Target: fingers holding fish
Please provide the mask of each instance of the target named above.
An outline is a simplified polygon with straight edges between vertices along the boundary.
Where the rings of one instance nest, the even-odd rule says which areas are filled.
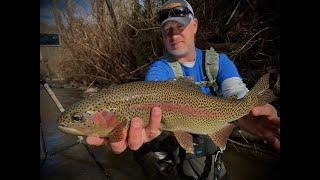
[[[266,116],[270,121],[270,123],[272,123],[276,125],[280,125],[280,119],[277,114],[277,110],[271,105],[269,104],[265,104],[267,105],[257,106],[252,109],[252,115],[255,116]]]
[[[149,142],[157,137],[161,133],[159,129],[162,115],[161,109],[158,107],[154,107],[151,112],[151,116],[148,127],[147,125],[145,128],[143,122],[140,118],[136,117],[132,119],[130,126],[128,137],[128,147],[132,150],[138,150],[144,143]]]
[[[146,127],[145,136],[144,142],[149,142],[157,137],[161,134],[160,128],[160,124],[162,116],[162,112],[160,107],[154,107],[152,110],[151,114],[151,118],[148,126]]]
[[[271,134],[265,137],[267,142],[273,146],[279,153],[280,151],[280,139],[276,136],[273,134]]]
[[[140,118],[136,117],[132,119],[129,131],[128,141],[128,145],[131,150],[136,150],[140,148],[142,146],[143,142],[143,136],[141,136],[145,133],[143,133],[144,129],[142,120]]]
[[[257,117],[259,116],[261,117],[257,120],[260,120],[264,123],[260,123],[264,126],[264,131],[268,133],[272,133],[272,135],[268,136],[265,135],[266,138],[268,142],[273,145],[277,149],[279,148],[280,150],[280,142],[279,138],[280,134],[280,119],[277,114],[277,110],[272,105],[268,104],[266,104],[266,105],[254,107],[252,110],[252,115]]]
[[[127,135],[127,131],[128,130],[124,129],[123,130],[124,139],[118,142],[115,142],[111,143],[110,141],[110,146],[112,150],[115,154],[119,154],[123,152],[127,147],[126,137]],[[89,136],[86,138],[86,142],[91,145],[98,146],[104,145],[105,144],[109,144],[109,142],[107,138],[102,138],[94,136]]]
[[[121,141],[117,142],[114,142],[110,143],[110,146],[112,150],[115,154],[119,154],[123,152],[127,148],[128,144],[126,140],[127,135],[128,131],[124,128],[122,132],[123,133],[123,137],[124,137]]]
[[[160,124],[162,116],[162,113],[160,107],[156,107],[152,109],[150,121],[148,126],[144,127],[143,121],[138,117],[133,118],[131,122],[129,130],[124,129],[123,127],[123,139],[117,142],[109,142],[108,139],[91,136],[87,137],[87,143],[91,145],[95,145],[97,146],[109,143],[111,148],[114,153],[119,154],[123,152],[128,147],[132,150],[136,150],[140,148],[144,143],[149,142],[154,139],[161,134],[160,128]]]
[[[99,146],[105,144],[103,143],[107,143],[107,139],[93,136],[89,136],[86,138],[86,142],[91,145]]]
[[[238,120],[241,129],[245,130],[250,133],[252,134],[263,138],[278,151],[280,151],[280,119],[277,115],[277,111],[276,110],[272,105],[269,104],[261,106],[258,106],[252,109],[252,113],[249,114]]]

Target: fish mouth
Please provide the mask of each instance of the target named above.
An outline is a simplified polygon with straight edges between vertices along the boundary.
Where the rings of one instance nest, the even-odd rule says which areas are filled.
[[[68,127],[66,127],[63,125],[58,125],[58,129],[65,133],[71,134],[79,136],[83,136],[86,135],[82,132],[76,129]]]

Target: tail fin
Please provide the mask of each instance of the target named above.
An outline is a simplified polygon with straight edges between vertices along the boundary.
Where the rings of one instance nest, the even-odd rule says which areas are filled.
[[[267,73],[260,78],[256,84],[252,89],[252,90],[248,92],[248,96],[257,96],[259,101],[258,104],[260,105],[269,103],[273,101],[278,98],[272,93],[274,92],[270,89],[269,88],[269,81],[270,73]]]

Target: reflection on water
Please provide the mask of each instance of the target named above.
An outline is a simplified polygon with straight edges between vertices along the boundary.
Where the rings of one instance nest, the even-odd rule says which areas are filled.
[[[41,179],[49,180],[54,179],[76,179],[85,180],[83,179],[93,180],[106,179],[102,170],[98,167],[85,149],[83,145],[79,144],[69,148],[65,151],[61,152],[54,156],[48,158],[41,169],[40,174]],[[264,180],[279,179],[280,177],[279,161],[275,160],[263,160],[263,158],[258,158],[247,153],[238,152],[231,148],[228,147],[222,158],[227,169],[229,180]],[[121,180],[136,179],[147,179],[139,165],[133,160],[132,151],[128,150],[118,156],[114,154],[105,146],[96,147],[90,146],[98,160],[113,179]],[[55,105],[43,88],[40,89],[40,112],[47,150],[53,152],[76,142],[77,138],[73,136],[61,133],[57,128],[56,121],[60,113]],[[53,89],[61,103],[65,108],[79,100],[82,99],[82,91],[74,89]]]
[[[224,154],[223,159],[229,175],[230,179],[241,180],[271,180],[280,179],[280,164],[279,160],[264,160],[260,157],[253,156],[247,153],[241,152],[242,151],[238,152],[237,151],[228,149]]]

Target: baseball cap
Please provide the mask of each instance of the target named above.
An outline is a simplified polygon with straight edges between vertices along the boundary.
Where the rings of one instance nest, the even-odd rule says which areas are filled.
[[[159,23],[161,24],[161,29],[165,23],[169,21],[175,21],[179,23],[184,26],[187,26],[194,17],[194,13],[192,8],[190,4],[185,0],[170,0],[165,3],[164,4],[160,10],[158,15],[159,19]]]

